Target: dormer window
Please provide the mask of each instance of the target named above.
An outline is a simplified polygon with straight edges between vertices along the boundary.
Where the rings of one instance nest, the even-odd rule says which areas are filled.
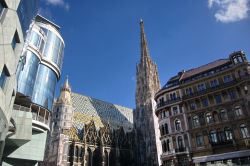
[[[231,56],[231,57],[234,64],[236,64],[241,63],[246,61],[246,58],[244,54],[240,53],[236,54]]]

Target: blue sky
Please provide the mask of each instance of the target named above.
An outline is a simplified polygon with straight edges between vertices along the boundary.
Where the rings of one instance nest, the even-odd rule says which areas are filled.
[[[249,0],[136,0],[41,0],[40,11],[43,15],[53,21],[61,27],[61,32],[66,44],[62,74],[61,80],[58,84],[58,89],[68,74],[73,91],[82,94],[90,96],[113,103],[126,106],[131,108],[135,108],[135,85],[136,87],[135,67],[140,57],[140,41],[139,22],[141,18],[144,20],[145,30],[152,59],[157,63],[162,87],[169,78],[183,69],[186,70],[222,58],[227,58],[232,51],[243,50],[249,58],[250,52],[250,46],[249,42],[250,36]]]

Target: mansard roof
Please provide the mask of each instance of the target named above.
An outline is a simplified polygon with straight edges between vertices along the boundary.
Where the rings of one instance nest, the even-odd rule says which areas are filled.
[[[205,65],[203,65],[199,67],[191,69],[183,73],[182,78],[181,76],[181,80],[183,80],[187,78],[191,77],[200,73],[202,73],[211,69],[218,67],[227,63],[231,61],[228,59],[220,59],[215,61],[214,61]]]
[[[72,92],[71,95],[72,99],[72,103],[74,108],[73,127],[69,130],[67,135],[70,135],[71,138],[75,138],[80,137],[82,129],[93,120],[96,128],[98,130],[103,127],[106,125],[104,124],[109,124],[111,129],[117,129],[121,127],[122,126],[127,133],[133,129],[133,111],[132,109],[117,105],[100,100],[87,96],[86,96]]]

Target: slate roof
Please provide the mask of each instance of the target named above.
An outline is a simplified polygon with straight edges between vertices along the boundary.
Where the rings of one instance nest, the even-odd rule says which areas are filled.
[[[133,128],[133,111],[132,109],[117,105],[97,99],[72,92],[71,94],[73,106],[74,108],[73,127],[68,131],[65,134],[69,135],[72,140],[73,138],[78,141],[79,136],[84,125],[88,123],[93,119],[96,126],[98,130],[99,128],[104,126],[105,123],[109,123],[111,127],[111,128],[116,129],[121,126],[123,127],[125,131],[131,131]]]
[[[213,62],[209,63],[205,65],[199,66],[201,67],[194,68],[184,72],[181,78],[179,79],[183,80],[187,78],[198,74],[209,70],[225,64],[231,61],[228,59],[220,59],[218,60],[217,60]]]

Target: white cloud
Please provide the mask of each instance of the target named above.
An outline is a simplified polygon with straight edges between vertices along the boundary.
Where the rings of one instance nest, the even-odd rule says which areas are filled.
[[[64,9],[68,11],[70,8],[69,4],[63,0],[46,0],[47,4],[50,4],[51,5],[63,7]]]
[[[215,16],[216,20],[225,23],[234,22],[239,21],[248,17],[248,12],[250,9],[249,4],[249,0],[208,0],[208,6],[209,8],[216,7],[216,12],[214,16]]]

